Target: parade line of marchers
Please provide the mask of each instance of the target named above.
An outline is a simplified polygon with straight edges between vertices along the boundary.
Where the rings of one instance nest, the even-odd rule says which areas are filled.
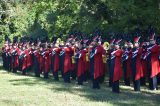
[[[120,92],[119,86],[119,82],[123,75],[124,84],[129,87],[132,81],[135,92],[136,91],[140,91],[140,87],[146,85],[146,83],[149,83],[148,89],[153,90],[158,90],[157,86],[160,80],[160,45],[157,44],[155,34],[151,34],[149,39],[144,42],[139,42],[139,40],[144,38],[137,36],[133,39],[133,42],[129,41],[124,41],[121,39],[111,39],[109,43],[107,42],[102,42],[102,37],[97,35],[92,38],[91,43],[86,39],[77,40],[77,38],[73,36],[68,38],[65,42],[58,38],[55,42],[49,43],[42,43],[39,41],[35,43],[27,42],[17,42],[13,43],[6,41],[2,49],[3,66],[7,71],[11,71],[14,73],[21,71],[23,75],[27,75],[30,70],[34,72],[36,77],[43,75],[46,80],[50,71],[53,75],[54,78],[57,82],[59,79],[59,73],[61,72],[62,77],[65,83],[71,83],[71,80],[77,80],[79,86],[84,84],[82,83],[88,80],[92,80],[92,85],[93,89],[100,89],[100,84],[103,83],[106,73],[110,74],[109,75],[109,87],[112,87],[112,91],[116,93]],[[120,45],[122,41],[125,42],[121,47]]]

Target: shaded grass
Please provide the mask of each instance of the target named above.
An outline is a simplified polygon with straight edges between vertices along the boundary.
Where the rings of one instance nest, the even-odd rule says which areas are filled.
[[[107,105],[123,106],[127,105],[131,106],[144,105],[148,106],[152,106],[160,104],[160,91],[149,91],[146,87],[142,87],[142,91],[137,93],[138,92],[134,92],[132,87],[128,87],[124,86],[121,83],[121,92],[120,94],[116,94],[111,92],[111,88],[108,87],[107,82],[103,83],[100,90],[95,90],[91,89],[91,81],[87,82],[82,86],[78,86],[74,80],[71,84],[65,84],[61,78],[59,82],[54,81],[53,78],[47,79],[33,77],[33,74],[30,74],[30,76],[23,76],[19,73],[15,74],[6,72],[0,68],[1,69],[0,74],[0,85],[1,83],[0,90],[0,106],[27,106],[25,105],[34,106],[65,106],[109,106]]]

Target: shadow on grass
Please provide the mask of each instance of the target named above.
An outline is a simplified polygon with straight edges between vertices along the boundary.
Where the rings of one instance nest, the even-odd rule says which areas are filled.
[[[48,85],[44,87],[58,93],[59,92],[66,92],[72,94],[78,95],[78,96],[86,98],[88,101],[103,102],[107,102],[115,105],[122,106],[129,105],[133,106],[140,105],[147,105],[151,106],[158,105],[160,102],[160,94],[153,92],[144,91],[137,93],[130,89],[132,88],[121,88],[121,93],[119,94],[112,93],[111,88],[107,87],[107,85],[106,83],[101,85],[101,89],[99,90],[95,90],[91,88],[91,82],[86,83],[85,82],[83,86],[78,86],[76,81],[72,81],[72,83],[68,84],[64,83],[62,79],[59,79],[61,80],[57,82],[52,79],[51,75],[49,79],[37,78],[31,73],[27,76],[22,77],[19,79],[13,79],[8,81],[11,82],[12,85],[16,86],[25,85],[30,86],[41,85],[39,86]],[[18,76],[22,76],[20,72],[17,73],[12,75]]]
[[[154,94],[145,92],[141,93],[137,93],[128,89],[129,90],[123,89],[120,90],[123,91],[119,94],[112,93],[111,88],[110,88],[103,86],[103,88],[99,90],[94,90],[87,86],[88,87],[78,87],[80,88],[71,87],[70,89],[66,88],[54,88],[52,89],[60,92],[62,91],[66,91],[73,94],[78,95],[81,97],[84,97],[91,101],[104,102],[108,102],[115,105],[122,106],[128,105],[132,106],[132,105],[134,106],[139,105],[143,105],[154,106],[160,103],[160,99],[159,98],[160,94]]]
[[[0,70],[4,70],[3,66],[0,64]]]
[[[24,84],[25,85],[32,86],[36,84],[36,83],[32,81],[34,80],[31,80],[28,78],[25,78],[21,79],[9,80],[12,84],[16,86]]]

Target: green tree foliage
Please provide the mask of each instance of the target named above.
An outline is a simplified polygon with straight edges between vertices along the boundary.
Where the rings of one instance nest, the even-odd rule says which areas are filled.
[[[128,32],[133,30],[138,27],[141,29],[146,29],[150,25],[154,25],[160,32],[160,2],[157,0],[7,0],[0,0],[0,8],[1,12],[0,13],[1,17],[0,24],[0,29],[1,35],[8,35],[12,38],[14,36],[21,36],[21,37],[25,35],[30,36],[33,38],[44,37],[48,36],[50,38],[54,36],[58,36],[63,33],[65,37],[69,32],[76,30],[84,32],[89,33],[93,31],[97,27],[103,30],[103,32],[114,31],[119,31]]]

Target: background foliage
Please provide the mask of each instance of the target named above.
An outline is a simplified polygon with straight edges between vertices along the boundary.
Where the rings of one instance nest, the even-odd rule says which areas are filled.
[[[156,0],[0,0],[0,8],[1,12],[0,13],[1,17],[0,24],[0,42],[4,41],[2,38],[6,35],[10,37],[17,36],[21,37],[27,35],[33,38],[42,37],[46,37],[46,36],[50,38],[54,36],[60,36],[62,33],[64,37],[69,33],[73,31],[81,31],[86,33],[90,33],[97,28],[100,28],[104,32],[104,36],[106,36],[108,31],[129,32],[136,28],[145,29],[150,25],[154,25],[159,32],[160,30],[160,1]]]

